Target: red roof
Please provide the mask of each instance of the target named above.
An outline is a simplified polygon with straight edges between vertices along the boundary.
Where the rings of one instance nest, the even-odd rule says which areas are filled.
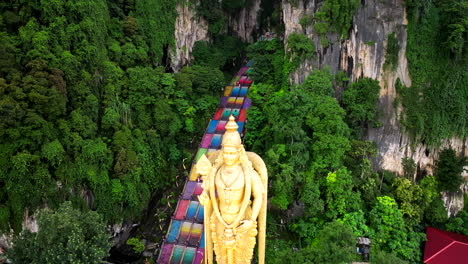
[[[468,236],[466,236],[430,227],[428,227],[426,231],[427,241],[425,246],[424,257],[424,263],[433,264],[464,264],[468,263]]]

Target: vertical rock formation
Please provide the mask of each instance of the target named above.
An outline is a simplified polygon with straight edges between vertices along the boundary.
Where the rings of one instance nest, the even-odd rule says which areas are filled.
[[[228,28],[236,35],[245,42],[250,42],[250,43],[254,41],[254,35],[259,31],[257,20],[258,20],[258,16],[260,9],[261,0],[253,0],[250,6],[244,7],[238,12],[229,16]]]
[[[294,32],[305,33],[315,44],[317,48],[317,54],[315,58],[306,60],[290,77],[292,83],[301,83],[313,69],[321,68],[327,65],[334,74],[339,70],[345,71],[353,81],[364,76],[379,80],[381,88],[378,109],[381,114],[380,118],[381,126],[377,128],[369,128],[367,139],[377,142],[378,150],[378,156],[373,162],[377,169],[387,170],[401,174],[403,174],[402,159],[406,157],[413,159],[418,167],[418,171],[432,175],[440,149],[452,148],[460,155],[468,156],[468,142],[466,138],[452,138],[443,141],[440,147],[430,147],[410,138],[408,134],[404,132],[400,120],[403,109],[399,106],[394,106],[394,101],[397,96],[395,88],[395,83],[398,78],[406,86],[411,86],[406,55],[407,36],[406,27],[407,23],[403,1],[390,1],[368,0],[362,1],[354,17],[348,40],[339,40],[337,33],[328,33],[326,37],[330,43],[327,48],[321,46],[319,37],[314,31],[312,25],[308,25],[304,30],[298,22],[304,14],[314,14],[321,7],[318,0],[297,0],[295,5],[291,5],[291,1],[283,0],[282,4],[285,29],[285,44],[289,35]],[[385,70],[384,66],[388,35],[394,32],[400,47],[398,56],[398,65],[395,71]],[[449,195],[445,194],[444,200],[449,211],[452,215],[463,207],[463,195]]]
[[[310,15],[318,11],[323,1],[315,0],[299,0],[293,1],[283,0],[282,5],[285,33],[284,38],[286,43],[288,36],[292,33],[304,33],[313,41],[317,48],[316,58],[308,59],[290,76],[292,83],[301,83],[309,74],[312,70],[328,66],[333,73],[341,70],[347,72],[353,82],[362,77],[367,77],[379,80],[381,87],[378,109],[381,114],[380,118],[381,126],[377,128],[369,128],[367,138],[377,143],[378,149],[378,157],[373,161],[375,168],[392,171],[402,175],[403,171],[401,160],[406,157],[414,159],[419,171],[432,175],[434,168],[434,162],[438,157],[439,150],[445,148],[452,148],[460,155],[468,155],[468,139],[453,138],[444,140],[440,147],[430,147],[411,139],[403,130],[400,120],[403,109],[399,106],[394,106],[394,100],[398,96],[395,89],[395,83],[398,78],[406,86],[412,86],[405,52],[407,41],[405,8],[402,0],[390,1],[368,0],[362,1],[354,16],[352,26],[348,34],[348,39],[340,39],[338,33],[330,32],[326,35],[329,44],[326,48],[321,45],[320,38],[314,31],[312,23],[303,28],[299,23],[300,19],[305,15]],[[178,16],[176,22],[175,32],[176,46],[172,55],[172,68],[176,71],[189,63],[191,52],[196,41],[209,41],[208,24],[204,19],[196,15],[193,4],[187,4],[179,3],[177,7]],[[254,34],[259,31],[257,21],[261,10],[260,5],[262,0],[254,0],[250,5],[228,16],[227,30],[247,42],[252,42]],[[393,33],[394,32],[400,47],[397,67],[395,71],[384,69],[386,51],[388,36]]]
[[[291,5],[289,1],[283,0],[283,16],[285,27],[285,41],[290,34],[295,32],[304,33],[314,42],[317,48],[317,57],[305,61],[291,76],[291,82],[296,83],[301,83],[313,69],[329,66],[331,71],[335,73],[339,70],[347,72],[353,82],[362,77],[367,77],[379,80],[381,87],[378,107],[381,113],[381,128],[369,128],[368,139],[378,142],[379,157],[376,161],[379,168],[396,172],[402,173],[401,159],[405,157],[412,157],[420,168],[426,170],[430,175],[433,171],[433,165],[439,149],[446,148],[453,148],[459,154],[468,155],[467,139],[454,138],[443,141],[441,147],[431,148],[413,141],[403,132],[399,120],[402,109],[394,106],[393,102],[397,95],[395,89],[395,83],[398,77],[404,86],[411,86],[405,50],[407,41],[406,27],[407,22],[403,5],[403,1],[388,1],[367,0],[359,7],[354,17],[352,27],[347,40],[339,40],[337,33],[328,33],[326,37],[330,43],[327,47],[322,47],[318,36],[309,24],[304,30],[299,23],[300,18],[306,14],[314,14],[319,8],[319,4],[314,0],[299,0],[295,6]],[[398,65],[396,71],[384,70],[384,66],[388,34],[395,33],[400,47]]]
[[[468,193],[468,184],[466,183],[461,186],[459,191],[452,193],[443,193],[443,195],[442,199],[444,203],[444,205],[447,209],[447,213],[449,217],[454,216],[464,207],[464,196],[463,198],[464,193]]]
[[[208,30],[208,24],[206,20],[196,14],[195,6],[199,3],[184,3],[183,1],[178,4],[176,9],[178,14],[175,24],[175,31],[174,33],[176,42],[174,48],[171,52],[171,67],[174,71],[178,71],[190,62],[193,48],[196,41],[211,41]],[[253,0],[248,6],[244,7],[237,12],[230,14],[225,13],[228,20],[226,27],[226,31],[238,37],[245,42],[253,42],[256,35],[259,30],[258,22],[261,0]]]
[[[320,1],[316,0],[298,0],[292,4],[293,1],[283,0],[282,4],[283,14],[283,20],[285,27],[284,41],[287,46],[287,39],[291,33],[304,33],[312,40],[317,48],[317,53],[315,58],[305,60],[290,76],[291,82],[294,83],[302,83],[313,69],[321,68],[326,65],[327,65],[334,74],[340,69],[340,63],[341,51],[343,44],[339,39],[338,34],[330,31],[326,36],[329,41],[328,47],[321,47],[320,38],[313,28],[313,24],[309,24],[304,28],[299,23],[300,19],[305,15],[313,15],[320,7]]]
[[[178,4],[176,9],[178,14],[175,24],[175,31],[174,33],[176,42],[174,48],[171,53],[171,67],[174,71],[178,71],[184,66],[188,64],[191,58],[190,55],[194,46],[195,42],[200,40],[207,41],[209,40],[208,31],[208,23],[203,18],[196,15],[195,7],[196,3],[185,3],[181,0]]]

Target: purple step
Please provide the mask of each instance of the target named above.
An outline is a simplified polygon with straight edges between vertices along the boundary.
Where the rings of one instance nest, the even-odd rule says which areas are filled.
[[[174,246],[174,244],[166,243],[164,243],[163,247],[162,245],[162,250],[156,263],[165,264],[169,263],[169,261],[171,257]]]
[[[182,199],[190,200],[191,199],[196,187],[197,183],[196,181],[188,181],[185,186]]]

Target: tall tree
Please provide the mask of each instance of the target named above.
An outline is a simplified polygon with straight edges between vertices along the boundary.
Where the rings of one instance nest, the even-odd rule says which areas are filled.
[[[440,152],[440,156],[437,162],[436,166],[437,166],[435,175],[438,181],[439,185],[439,191],[445,191],[454,192],[458,190],[460,186],[463,182],[463,179],[460,174],[464,171],[463,166],[465,166],[467,162],[467,157],[458,157],[453,149],[445,149]]]
[[[101,263],[103,258],[107,256],[111,245],[109,241],[110,237],[106,231],[106,227],[100,216],[95,212],[90,211],[84,212],[73,208],[70,202],[64,202],[56,212],[46,209],[41,212],[38,217],[38,225],[39,229],[36,234],[26,230],[13,239],[14,248],[7,252],[8,257],[15,263],[21,264],[25,263],[34,264],[44,263],[57,264],[96,264]]]

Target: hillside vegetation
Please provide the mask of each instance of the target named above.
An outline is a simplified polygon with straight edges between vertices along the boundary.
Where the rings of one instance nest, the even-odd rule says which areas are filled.
[[[371,261],[378,263],[421,263],[425,226],[432,226],[468,235],[468,198],[464,209],[449,220],[441,198],[441,191],[456,191],[460,184],[460,174],[467,162],[466,157],[458,157],[453,150],[443,150],[434,175],[413,179],[416,167],[412,159],[403,160],[405,175],[398,176],[386,171],[374,171],[370,161],[377,153],[375,142],[363,140],[368,127],[379,126],[377,104],[380,87],[376,80],[363,78],[351,83],[345,72],[332,73],[327,67],[313,70],[301,85],[290,85],[289,76],[305,59],[315,59],[317,50],[313,42],[304,34],[291,34],[285,42],[279,38],[247,44],[228,33],[227,18],[252,2],[201,0],[198,6],[185,2],[209,23],[210,42],[197,42],[194,47],[192,64],[175,73],[168,67],[174,39],[177,0],[103,0],[31,1],[19,0],[0,2],[0,232],[21,232],[23,217],[46,207],[39,219],[39,225],[63,225],[66,230],[97,233],[100,238],[92,243],[87,236],[72,236],[93,249],[94,259],[85,263],[99,263],[109,249],[104,232],[105,224],[141,221],[152,197],[164,206],[177,198],[176,176],[185,177],[202,134],[219,101],[222,86],[245,58],[256,61],[251,77],[255,82],[248,94],[254,103],[248,112],[245,141],[246,148],[256,152],[265,159],[270,175],[267,263],[327,263],[350,262],[360,258],[355,252],[356,236],[366,236],[372,240]],[[413,86],[397,85],[398,98],[405,110],[401,122],[415,140],[435,145],[442,139],[454,136],[466,137],[467,129],[467,3],[460,0],[426,2],[410,0],[406,2],[409,17],[407,54]],[[345,40],[359,1],[325,0],[315,17],[303,18],[302,24],[314,23],[314,29],[325,34],[331,30]],[[24,233],[16,237],[17,247],[11,254],[16,263],[29,263],[31,259],[21,258],[22,252],[39,252],[43,241],[60,246],[64,238],[56,230],[43,228],[38,235]],[[281,25],[281,0],[263,0],[260,5],[274,15],[259,17],[262,27],[270,26],[281,37],[285,28]],[[77,260],[82,261],[78,248],[70,248]],[[165,221],[168,212],[158,212],[154,216]],[[138,239],[128,243],[143,252]],[[96,224],[94,229],[86,224],[87,219]],[[335,90],[344,90],[337,100]],[[59,260],[49,263],[69,263]],[[390,62],[387,69],[395,69]]]

